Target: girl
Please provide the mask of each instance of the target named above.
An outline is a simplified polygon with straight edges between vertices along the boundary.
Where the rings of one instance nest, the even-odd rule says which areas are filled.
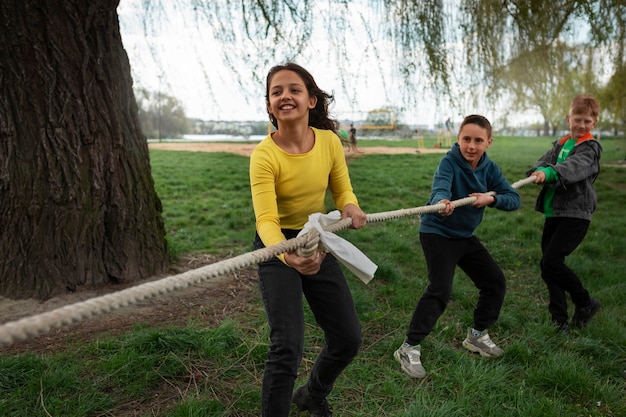
[[[361,329],[350,291],[339,264],[332,254],[319,251],[308,257],[301,257],[294,251],[258,265],[259,283],[270,329],[270,344],[262,386],[262,417],[287,417],[292,400],[300,411],[308,410],[313,417],[333,417],[326,399],[336,379],[356,355],[361,344]],[[330,189],[335,205],[342,213],[342,218],[350,217],[355,230],[365,225],[366,215],[359,207],[351,185],[342,144],[335,132],[337,122],[329,118],[328,107],[334,98],[318,87],[309,72],[293,63],[272,67],[267,76],[266,89],[266,105],[270,120],[277,129],[260,142],[251,155],[250,166],[251,191],[256,221],[255,249],[271,246],[297,236],[312,213],[327,212],[324,203],[326,189]],[[325,343],[313,366],[307,383],[292,392],[302,355],[304,340],[303,294],[324,333]]]

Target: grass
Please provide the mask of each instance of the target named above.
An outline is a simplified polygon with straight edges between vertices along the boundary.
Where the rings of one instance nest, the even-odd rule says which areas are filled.
[[[452,300],[430,336],[422,344],[423,360],[429,375],[423,380],[408,379],[391,356],[402,340],[412,311],[427,282],[417,231],[419,219],[408,218],[372,223],[360,230],[340,232],[379,265],[375,279],[367,286],[347,272],[363,328],[364,344],[358,357],[339,379],[329,399],[337,416],[626,416],[626,321],[625,242],[626,170],[610,166],[625,158],[626,139],[604,139],[603,167],[596,184],[600,203],[586,239],[567,261],[582,276],[591,293],[602,301],[603,308],[588,327],[566,335],[555,332],[548,323],[546,291],[538,270],[542,216],[533,210],[537,186],[521,187],[522,209],[511,214],[488,209],[477,233],[505,271],[509,286],[501,317],[489,333],[505,350],[505,356],[494,361],[464,352],[460,344],[471,321],[477,291],[462,272],[457,272]],[[182,328],[139,325],[131,332],[121,337],[98,339],[88,344],[76,344],[57,354],[0,355],[0,416],[161,416],[166,417],[258,416],[263,365],[268,345],[268,329],[259,299],[247,313],[236,313],[213,329],[194,322]],[[153,175],[162,202],[172,256],[193,252],[207,252],[225,257],[249,252],[255,227],[248,183],[248,159],[237,155],[158,151],[151,151]],[[441,155],[373,155],[349,161],[353,185],[366,212],[375,213],[423,205],[428,197],[432,175]],[[549,146],[550,138],[497,138],[489,152],[511,182],[516,181]],[[324,339],[308,309],[305,352],[298,383],[304,382]],[[359,146],[380,146],[382,142],[361,140]],[[399,146],[411,146],[412,140],[391,142]]]

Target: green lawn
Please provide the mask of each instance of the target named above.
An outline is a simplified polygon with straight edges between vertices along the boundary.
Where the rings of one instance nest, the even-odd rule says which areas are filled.
[[[508,280],[508,292],[499,322],[489,332],[506,353],[495,361],[467,353],[461,345],[472,316],[477,291],[462,272],[457,272],[452,300],[431,335],[422,344],[422,358],[429,375],[423,380],[411,380],[401,371],[392,354],[402,341],[415,304],[427,284],[423,256],[418,239],[418,218],[412,217],[372,223],[362,229],[339,232],[364,252],[380,267],[368,286],[347,272],[363,327],[364,345],[358,357],[339,379],[329,399],[337,416],[546,416],[626,416],[626,241],[624,234],[626,223],[626,169],[614,166],[626,159],[626,138],[603,138],[602,170],[596,184],[600,201],[586,240],[567,261],[579,273],[592,294],[603,302],[603,308],[586,328],[567,334],[557,333],[549,324],[546,289],[539,275],[540,240],[543,218],[532,209],[539,187],[530,184],[519,189],[523,207],[512,214],[488,209],[477,233],[504,270]],[[258,416],[261,377],[268,343],[268,329],[259,298],[245,314],[236,312],[213,329],[195,321],[182,328],[144,326],[139,323],[131,333],[115,338],[101,337],[92,344],[75,346],[56,354],[0,355],[0,416],[119,416],[124,404],[154,401],[165,385],[177,394],[166,401],[167,412],[122,415],[183,417],[226,416]],[[198,251],[229,258],[250,251],[254,228],[248,180],[248,158],[235,155],[152,150],[151,155],[153,175],[164,209],[164,216],[172,257]],[[368,155],[350,161],[351,178],[363,209],[370,214],[425,205],[440,154]],[[496,138],[488,154],[498,163],[511,183],[524,177],[525,170],[550,146],[552,138]],[[298,384],[303,382],[322,343],[322,336],[307,308],[306,346]],[[415,146],[415,140],[389,142],[392,146]],[[359,146],[381,146],[381,141],[359,140]]]

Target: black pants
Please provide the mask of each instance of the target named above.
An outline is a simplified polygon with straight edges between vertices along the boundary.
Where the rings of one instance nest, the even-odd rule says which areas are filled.
[[[288,417],[293,387],[302,357],[305,327],[303,305],[303,293],[317,322],[324,332],[325,344],[315,361],[308,380],[309,396],[321,400],[330,393],[336,379],[357,354],[362,342],[360,324],[349,287],[338,262],[332,254],[327,253],[320,270],[316,275],[308,276],[301,275],[294,269],[287,266],[277,258],[259,264],[259,283],[267,315],[270,331],[270,345],[264,373],[262,392],[262,417]],[[255,242],[255,249],[263,248],[263,244],[257,235]],[[297,232],[283,230],[287,238],[295,237]]]
[[[566,291],[570,294],[573,303],[578,307],[587,307],[590,302],[590,297],[576,273],[565,264],[565,257],[571,254],[582,242],[589,228],[590,222],[583,219],[555,217],[545,218],[541,246],[543,255],[540,262],[541,275],[548,288],[549,296],[549,311],[554,322],[558,324],[565,324],[568,320],[568,309]]]
[[[419,344],[432,330],[438,319],[444,311],[450,298],[456,264],[466,273],[479,290],[479,297],[474,312],[474,328],[481,331],[488,328],[496,322],[499,316],[506,292],[506,282],[504,274],[487,250],[476,237],[453,239],[434,234],[420,233],[420,240],[428,270],[429,285],[416,306],[408,329],[406,334],[408,343],[412,345]]]

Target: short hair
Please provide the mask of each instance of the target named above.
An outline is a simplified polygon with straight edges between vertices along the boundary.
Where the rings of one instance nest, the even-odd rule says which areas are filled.
[[[593,118],[597,120],[600,112],[600,102],[594,97],[590,95],[577,95],[572,101],[570,105],[569,111],[569,115],[578,114],[589,113]]]
[[[465,125],[470,124],[474,124],[486,129],[488,138],[492,138],[492,128],[491,124],[487,118],[481,115],[469,115],[464,118],[459,128],[459,133]]]

